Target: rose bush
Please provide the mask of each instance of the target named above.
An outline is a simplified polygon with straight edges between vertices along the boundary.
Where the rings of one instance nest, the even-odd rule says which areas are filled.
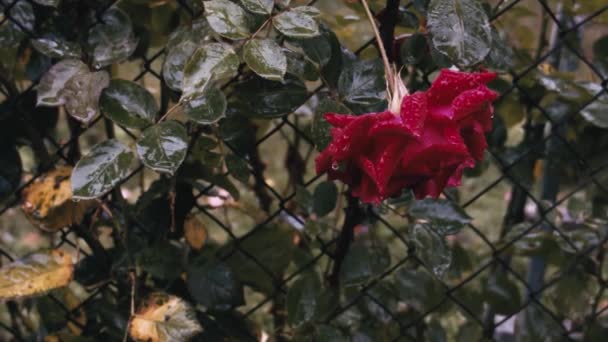
[[[405,188],[411,187],[417,198],[438,197],[446,186],[460,185],[463,169],[474,167],[476,162],[482,160],[487,145],[485,134],[492,129],[493,102],[499,95],[485,86],[497,76],[491,72],[467,73],[443,69],[428,90],[404,96],[399,114],[388,111],[357,116],[328,113],[324,117],[333,126],[331,143],[316,159],[316,173],[327,172],[330,179],[338,179],[351,186],[353,195],[368,203],[378,203],[387,198],[398,195]]]

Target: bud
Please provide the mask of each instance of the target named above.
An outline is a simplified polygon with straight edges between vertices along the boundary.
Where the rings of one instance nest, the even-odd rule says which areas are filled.
[[[405,96],[409,95],[408,91],[400,76],[400,72],[398,72],[394,66],[392,72],[388,73],[389,77],[387,79],[387,88],[388,94],[387,96],[389,104],[388,109],[393,114],[398,116],[401,110],[401,105],[402,101]]]

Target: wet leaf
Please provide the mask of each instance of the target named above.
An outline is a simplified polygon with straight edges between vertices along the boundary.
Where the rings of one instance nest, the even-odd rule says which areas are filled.
[[[72,279],[74,269],[71,256],[65,252],[60,250],[51,250],[36,253],[29,255],[24,258],[5,265],[0,268],[0,300],[8,300],[35,296],[44,294],[54,289],[67,286]]]
[[[143,132],[136,145],[138,155],[143,164],[156,171],[162,173],[174,174],[185,159],[188,147],[188,135],[186,129],[181,123],[172,120],[160,123],[150,127]]]
[[[188,61],[184,69],[184,75],[182,85],[183,94],[182,95],[182,100],[186,101],[205,91],[211,81],[217,81],[234,76],[238,69],[239,63],[239,59],[235,52],[230,45],[222,43],[211,43],[205,45],[197,50],[195,52]]]
[[[468,223],[472,220],[466,213],[465,211],[452,201],[440,199],[425,199],[414,201],[409,208],[409,214],[415,218],[428,221],[432,223],[432,225],[440,235],[448,235],[457,233]]]
[[[146,300],[132,317],[129,327],[129,335],[136,341],[158,342],[181,341],[185,341],[204,331],[197,319],[195,309],[181,298],[163,293],[152,293]]]
[[[116,123],[129,128],[136,128],[141,129],[155,122],[159,110],[154,98],[145,88],[133,82],[124,80],[112,80],[107,88],[104,89],[101,95],[100,102],[102,113]]]
[[[34,2],[44,6],[56,7],[60,4],[61,0],[34,0]]]
[[[86,124],[92,121],[96,116],[99,111],[99,100],[102,90],[110,84],[110,78],[106,71],[90,72],[76,74],[66,82],[65,87],[59,92],[60,96],[64,99],[66,111],[75,119]]]
[[[443,236],[437,233],[430,225],[423,223],[415,223],[411,229],[411,233],[410,238],[415,247],[415,252],[418,257],[437,277],[441,278],[449,268],[451,261],[451,251]]]
[[[82,61],[74,59],[66,59],[68,60],[63,60],[52,66],[42,77],[37,87],[37,106],[59,106],[65,103],[65,99],[60,94],[61,90],[65,87],[66,84],[73,76],[88,73],[88,67]]]
[[[0,13],[2,13],[4,18],[0,27],[0,47],[10,47],[18,44],[29,34],[34,34],[35,16],[32,5],[27,0],[17,0],[13,1],[2,1],[0,4]],[[6,12],[11,19],[9,19],[4,15]]]
[[[97,70],[114,63],[123,61],[133,54],[140,40],[135,37],[130,17],[118,7],[112,7],[104,12],[100,21],[90,29],[87,42],[88,47],[93,60],[93,65]]]
[[[343,262],[340,272],[340,279],[342,284],[346,286],[352,286],[364,284],[372,278],[381,274],[390,264],[390,256],[386,247],[382,246],[368,246],[362,242],[355,242],[349,250]]]
[[[48,331],[58,331],[62,329],[67,332],[70,332],[76,335],[81,335],[83,331],[82,327],[86,326],[87,320],[87,316],[83,306],[80,305],[81,301],[69,287],[66,287],[58,289],[52,290],[49,295],[36,298],[36,304],[37,310],[40,316],[41,322]],[[72,312],[71,319],[66,321],[65,312],[66,309]]]
[[[225,263],[215,259],[197,263],[188,267],[187,276],[187,282],[190,293],[197,302],[209,309],[225,311],[244,304],[243,287],[237,279],[231,268]]]
[[[21,207],[29,221],[36,226],[44,230],[51,231],[56,231],[61,228],[75,224],[80,224],[87,209],[95,203],[90,201],[80,201],[76,202],[72,201],[72,191],[70,179],[72,171],[72,167],[64,166],[48,172],[40,176],[23,190]]]
[[[429,5],[428,14],[428,29],[432,37],[432,42],[437,50],[448,57],[456,63],[467,66],[476,64],[482,61],[488,54],[492,45],[492,29],[487,15],[479,1],[475,0],[432,0]]]
[[[338,196],[338,189],[334,182],[330,181],[326,181],[321,183],[315,188],[313,196],[313,210],[320,218],[332,212],[335,208]]]
[[[535,303],[530,303],[518,318],[516,330],[516,341],[521,342],[550,341],[559,341],[562,337],[563,330],[559,324],[547,313]]]
[[[604,93],[580,110],[580,115],[587,121],[595,126],[602,128],[608,128],[608,119],[606,113],[608,109],[608,95]],[[602,91],[602,86],[598,84],[592,83],[586,83],[583,88],[587,89],[592,96]]]
[[[286,57],[287,63],[287,67],[286,72],[295,76],[304,81],[315,81],[319,79],[319,71],[317,67],[303,55],[299,53],[284,49],[283,51]]]
[[[517,312],[522,304],[522,297],[516,283],[507,276],[503,271],[495,275],[491,275],[486,284],[485,283],[484,296],[491,305],[495,312],[502,315],[511,315]]]
[[[225,116],[227,105],[226,95],[220,89],[214,86],[206,88],[208,89],[201,94],[194,95],[188,101],[184,102],[184,112],[189,119],[197,123],[204,125],[209,125],[217,122]]]
[[[208,238],[208,233],[202,221],[198,219],[195,215],[191,215],[193,216],[188,216],[184,224],[184,236],[188,244],[192,249],[197,250],[201,250],[206,243]]]
[[[400,299],[404,300],[407,304],[413,306],[418,312],[425,312],[431,309],[441,303],[445,296],[441,283],[423,268],[413,269],[409,269],[402,267],[394,273],[394,281],[399,294]]]
[[[243,52],[243,59],[252,70],[260,76],[269,80],[280,81],[282,80],[287,69],[287,59],[281,48],[274,40],[268,39],[254,39],[249,41],[244,45]]]
[[[369,60],[367,61],[357,61],[346,66],[340,76],[338,82],[338,90],[340,95],[344,100],[344,104],[351,109],[357,114],[372,112],[381,111],[386,109],[386,86],[383,66],[380,60]]]
[[[251,173],[248,166],[247,162],[242,158],[234,154],[228,154],[225,158],[226,167],[230,173],[232,177],[233,177],[243,183],[247,184]]]
[[[275,82],[256,77],[248,80],[237,85],[232,104],[243,114],[253,118],[270,119],[286,115],[291,113],[305,103],[308,98],[308,93],[304,84],[299,80],[287,76],[283,82]]]
[[[289,288],[286,301],[287,305],[288,319],[290,324],[296,326],[309,322],[313,319],[318,308],[317,300],[322,288],[321,282],[317,274],[313,272],[309,272],[299,277]]]
[[[14,146],[3,144],[0,148],[0,165],[3,165],[0,169],[0,202],[11,195],[18,187],[21,180],[22,166],[21,159],[18,152]]]
[[[205,15],[209,24],[214,31],[225,38],[234,39],[242,39],[247,38],[251,34],[250,23],[250,19],[247,13],[238,5],[227,0],[213,0],[203,2],[205,9]]]
[[[274,0],[241,0],[241,2],[245,8],[251,12],[259,14],[267,15],[271,14],[274,4]]]
[[[321,66],[325,66],[331,59],[333,50],[332,45],[336,43],[337,39],[332,31],[324,27],[321,27],[320,35],[307,39],[299,40],[295,40],[294,43],[302,48],[303,52],[313,61]]]
[[[52,58],[80,58],[81,54],[81,50],[79,45],[75,43],[68,41],[61,37],[54,35],[45,35],[43,37],[31,40],[32,47],[41,53]]]
[[[163,241],[158,241],[141,249],[139,249],[135,255],[136,264],[138,269],[159,280],[164,281],[171,282],[178,278],[183,269],[182,264],[182,250],[174,244],[167,240],[161,240]],[[166,229],[169,227],[165,226],[162,228]]]
[[[133,153],[124,145],[117,140],[111,139],[96,145],[92,149],[86,156],[82,157],[75,167],[72,173],[71,180],[72,190],[74,199],[90,199],[100,197],[109,191],[122,181],[129,173],[130,166],[134,158]]]
[[[313,17],[303,11],[299,11],[293,8],[292,10],[284,12],[276,16],[273,20],[273,24],[276,29],[284,35],[288,37],[301,39],[314,37],[320,35],[319,26]]]

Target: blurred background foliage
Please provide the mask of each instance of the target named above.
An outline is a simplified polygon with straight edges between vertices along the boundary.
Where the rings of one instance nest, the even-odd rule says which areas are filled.
[[[3,259],[0,274],[0,339],[10,341],[177,340],[226,341],[480,341],[603,341],[608,334],[605,255],[608,179],[605,168],[608,161],[608,6],[603,0],[406,0],[370,1],[391,60],[398,65],[410,92],[426,89],[440,68],[455,66],[466,71],[486,68],[500,73],[491,87],[500,93],[485,161],[466,173],[462,187],[447,190],[440,200],[413,201],[408,192],[377,207],[363,206],[344,195],[345,187],[314,174],[314,156],[328,141],[328,126],[321,115],[328,111],[359,114],[385,108],[385,79],[370,27],[359,1],[249,0],[234,1],[162,0],[0,0],[3,15],[0,26],[0,250]]]

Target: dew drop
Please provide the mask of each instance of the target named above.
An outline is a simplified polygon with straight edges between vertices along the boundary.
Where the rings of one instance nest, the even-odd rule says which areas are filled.
[[[331,169],[335,171],[339,170],[340,166],[338,162],[333,162],[331,166]]]

